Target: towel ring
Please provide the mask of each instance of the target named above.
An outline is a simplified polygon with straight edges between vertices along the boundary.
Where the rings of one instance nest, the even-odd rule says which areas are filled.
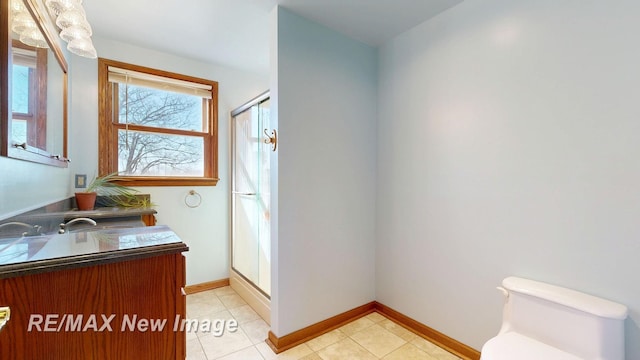
[[[186,196],[184,201],[186,205],[190,208],[194,208],[199,207],[202,201],[202,198],[200,194],[194,190],[190,190]]]

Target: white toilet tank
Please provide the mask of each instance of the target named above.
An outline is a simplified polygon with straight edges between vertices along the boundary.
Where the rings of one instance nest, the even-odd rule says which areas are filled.
[[[549,359],[624,360],[624,321],[628,315],[626,306],[607,300],[572,290],[531,280],[514,277],[503,279],[503,291],[506,297],[502,327],[498,335],[487,342],[482,349],[482,360],[531,359]]]

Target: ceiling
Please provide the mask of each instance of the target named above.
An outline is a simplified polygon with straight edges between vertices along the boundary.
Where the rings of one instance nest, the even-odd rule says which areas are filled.
[[[95,36],[119,41],[210,63],[215,63],[264,74],[268,73],[270,12],[278,4],[297,14],[326,26],[371,46],[377,46],[464,0],[134,0],[85,0],[83,4]],[[99,44],[97,50],[100,57]]]

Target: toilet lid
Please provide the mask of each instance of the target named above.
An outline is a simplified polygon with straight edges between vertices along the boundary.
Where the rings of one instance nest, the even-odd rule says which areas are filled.
[[[514,332],[508,332],[497,336],[489,340],[483,347],[481,353],[481,360],[542,360],[584,360],[576,356],[553,347],[533,339]]]

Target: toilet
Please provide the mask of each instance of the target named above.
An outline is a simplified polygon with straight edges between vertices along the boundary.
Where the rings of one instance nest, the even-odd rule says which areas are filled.
[[[624,340],[624,324],[628,311],[626,306],[607,300],[572,290],[536,281],[515,277],[509,277],[503,280],[501,290],[505,296],[502,326],[498,334],[483,345],[480,360],[625,360]]]

